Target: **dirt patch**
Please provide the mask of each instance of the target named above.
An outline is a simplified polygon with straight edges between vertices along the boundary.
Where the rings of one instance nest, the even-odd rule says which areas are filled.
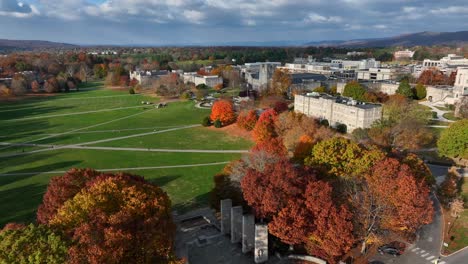
[[[207,129],[218,131],[222,131],[229,135],[237,137],[240,137],[248,140],[253,141],[252,133],[249,131],[247,131],[238,127],[235,123],[221,128],[216,128],[213,126],[208,127]]]

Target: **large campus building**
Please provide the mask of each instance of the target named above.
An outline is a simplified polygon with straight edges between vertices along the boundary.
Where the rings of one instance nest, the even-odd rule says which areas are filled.
[[[329,124],[334,127],[340,124],[346,125],[348,134],[349,133],[358,128],[369,128],[376,121],[380,120],[382,116],[382,106],[378,104],[374,104],[358,102],[349,98],[335,97],[325,94],[311,93],[303,95],[296,95],[295,98],[294,107],[295,111],[299,112],[312,117],[328,120]]]

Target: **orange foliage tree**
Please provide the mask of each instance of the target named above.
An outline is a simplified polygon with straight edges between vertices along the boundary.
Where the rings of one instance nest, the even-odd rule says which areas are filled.
[[[277,134],[275,130],[275,122],[277,119],[277,112],[273,109],[268,109],[261,114],[253,130],[253,135],[255,142],[259,143],[260,142],[269,140],[275,137],[277,137]]]
[[[172,220],[171,211],[171,204],[168,196],[162,189],[146,181],[141,177],[125,174],[102,174],[86,184],[87,186],[60,207],[55,215],[49,222],[49,226],[66,234],[73,242],[69,250],[70,263],[166,263],[173,259],[172,253],[175,233],[175,225]]]
[[[237,125],[241,128],[246,129],[244,130],[250,131],[254,128],[258,118],[255,110],[251,110],[247,111],[242,111],[239,115],[237,119]]]
[[[210,118],[213,122],[217,120],[218,120],[224,125],[228,125],[232,123],[236,120],[236,115],[233,108],[233,104],[229,101],[225,100],[219,100],[214,103],[210,117]]]

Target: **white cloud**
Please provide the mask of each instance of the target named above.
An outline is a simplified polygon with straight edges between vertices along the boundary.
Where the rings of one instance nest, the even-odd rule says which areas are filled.
[[[466,16],[468,16],[468,6],[448,6],[450,7],[439,8],[430,10],[430,13],[437,15],[443,15],[458,14],[462,14]]]
[[[0,0],[0,16],[6,16],[20,18],[25,18],[34,16],[39,14],[39,12],[35,6],[33,5],[29,5],[22,2],[19,2],[15,0]]]
[[[304,20],[304,22],[309,23],[339,23],[343,21],[343,20],[341,17],[337,16],[325,16],[315,13],[310,13]]]
[[[205,18],[206,17],[205,14],[199,11],[195,10],[184,10],[183,13],[183,15],[189,22],[197,24],[201,24]]]
[[[387,25],[380,24],[372,26],[377,29],[386,29],[389,27]]]

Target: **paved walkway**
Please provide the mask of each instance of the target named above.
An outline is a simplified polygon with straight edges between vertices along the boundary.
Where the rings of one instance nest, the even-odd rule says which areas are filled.
[[[436,107],[435,108],[435,104],[428,101],[422,101],[424,102],[419,102],[419,104],[424,105],[431,108],[431,110],[437,113],[437,118],[432,120],[436,120],[444,122],[454,122],[454,121],[446,119],[446,118],[442,116],[446,113],[450,112],[452,111],[447,111],[441,110]]]
[[[200,167],[211,166],[212,166],[228,164],[230,162],[214,162],[212,163],[189,164],[181,165],[170,165],[164,166],[142,167],[123,168],[101,169],[97,169],[95,170],[103,172],[124,171],[147,170],[163,169],[178,168]],[[41,172],[34,172],[12,173],[8,173],[0,174],[0,176],[22,176],[42,174],[62,174],[67,172],[65,171],[43,171]]]

